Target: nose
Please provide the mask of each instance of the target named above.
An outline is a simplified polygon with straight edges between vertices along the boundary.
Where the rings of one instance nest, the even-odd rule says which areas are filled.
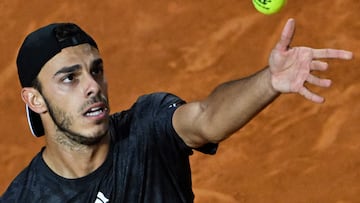
[[[83,87],[84,92],[84,96],[88,98],[96,95],[101,91],[101,87],[98,81],[95,80],[91,75],[92,74],[87,74],[84,81],[84,89]]]

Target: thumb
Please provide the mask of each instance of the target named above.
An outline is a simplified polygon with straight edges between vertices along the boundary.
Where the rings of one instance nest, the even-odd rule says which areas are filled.
[[[291,18],[289,18],[282,31],[281,37],[277,44],[276,45],[275,49],[279,51],[284,51],[288,50],[289,47],[293,38],[295,31],[295,20]]]

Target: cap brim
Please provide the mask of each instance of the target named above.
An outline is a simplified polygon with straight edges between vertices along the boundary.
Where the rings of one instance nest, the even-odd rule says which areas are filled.
[[[44,130],[41,119],[40,115],[37,113],[36,113],[29,108],[27,104],[26,106],[26,111],[28,122],[31,132],[34,136],[39,137],[44,135]]]

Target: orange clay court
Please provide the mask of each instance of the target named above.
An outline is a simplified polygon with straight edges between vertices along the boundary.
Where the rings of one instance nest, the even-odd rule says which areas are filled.
[[[280,13],[269,16],[261,14],[254,9],[251,0],[210,0],[202,1],[182,0],[134,1],[130,0],[80,1],[39,0],[34,2],[17,0],[0,2],[1,29],[0,36],[1,61],[0,100],[0,123],[2,131],[0,139],[0,189],[1,195],[10,182],[29,162],[44,144],[44,140],[33,138],[27,125],[24,105],[20,97],[20,85],[18,81],[15,63],[17,51],[26,34],[36,28],[55,21],[75,21],[96,39],[105,62],[105,69],[108,79],[112,112],[129,108],[139,95],[156,91],[168,91],[176,94],[188,101],[199,99],[205,96],[219,83],[251,74],[267,65],[268,54],[277,41],[287,18],[295,18],[297,29],[292,46],[302,45],[317,48],[333,48],[351,50],[354,54],[354,59],[349,61],[329,60],[330,69],[317,75],[332,79],[333,83],[330,89],[317,88],[312,89],[327,99],[322,105],[312,103],[297,95],[282,95],[246,126],[220,145],[216,156],[209,156],[196,153],[191,157],[195,203],[360,203],[360,62],[357,57],[360,53],[360,1],[342,0],[324,1],[302,0],[290,0]]]

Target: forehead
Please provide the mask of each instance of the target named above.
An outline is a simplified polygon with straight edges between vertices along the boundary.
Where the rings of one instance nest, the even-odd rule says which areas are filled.
[[[101,58],[98,50],[92,46],[88,44],[83,44],[75,46],[67,47],[63,49],[57,54],[48,61],[43,67],[40,73],[42,72],[49,71],[55,71],[60,68],[68,66],[77,65],[87,65],[91,64],[94,60]]]

